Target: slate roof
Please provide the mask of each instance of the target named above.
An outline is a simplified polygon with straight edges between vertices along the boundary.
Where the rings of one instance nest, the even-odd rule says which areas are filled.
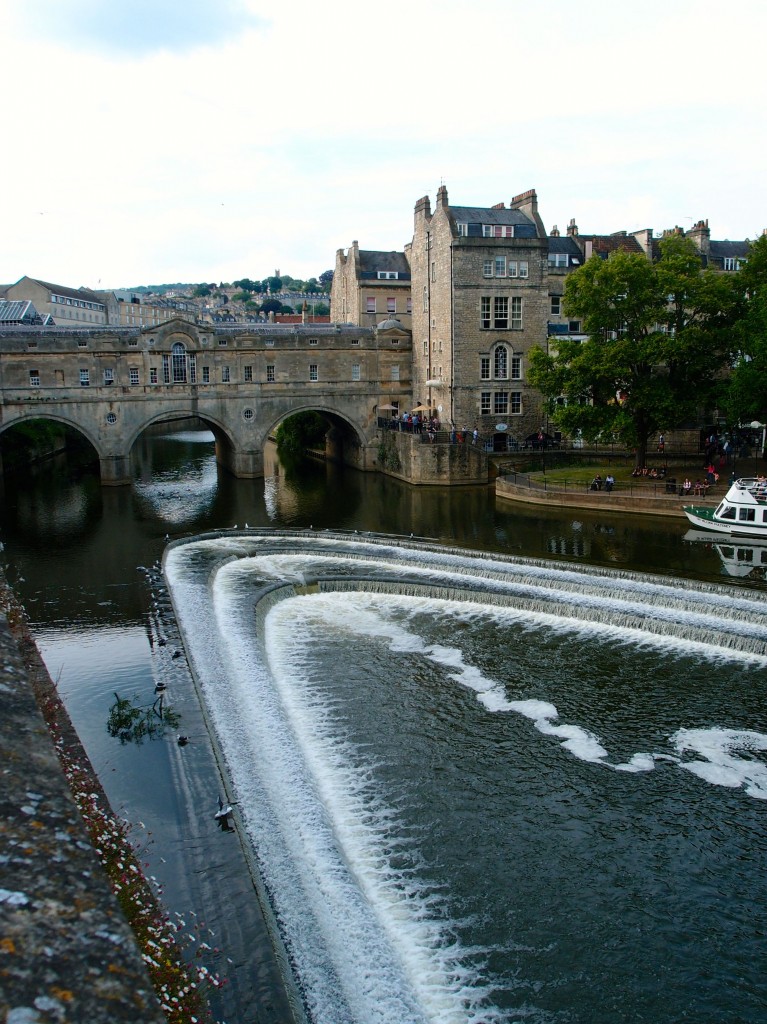
[[[582,252],[575,239],[570,236],[548,236],[548,252],[552,254],[558,254],[565,253],[580,259],[582,258]]]
[[[740,259],[744,259],[749,255],[750,243],[747,241],[732,241],[726,240],[720,241],[710,240],[710,255],[712,259],[722,259],[726,257]]]
[[[410,266],[403,252],[393,251],[389,252],[366,250],[359,250],[360,272],[376,274],[379,272],[388,271],[396,272],[400,275],[400,279],[410,279]]]
[[[89,289],[83,288],[76,289],[36,279],[29,277],[28,280],[39,285],[53,293],[66,297],[75,298],[105,305],[104,296],[97,293]]]
[[[643,249],[635,236],[622,233],[608,235],[580,236],[592,242],[592,251],[604,258],[614,251],[622,250],[632,253],[645,254]]]
[[[514,225],[514,236],[518,238],[537,238],[537,227],[534,221],[518,209],[451,206],[450,211],[451,216],[456,223],[466,223],[469,227],[468,236],[481,237],[480,225]]]

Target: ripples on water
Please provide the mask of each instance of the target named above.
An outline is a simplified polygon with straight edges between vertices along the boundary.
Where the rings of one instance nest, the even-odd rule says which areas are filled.
[[[504,559],[390,540],[267,532],[204,538],[171,546],[164,568],[186,645],[233,781],[239,805],[313,1019],[324,1024],[525,1021],[597,1022],[758,1020],[767,1013],[759,966],[764,900],[767,729],[763,709],[767,661],[767,617],[761,595],[708,586],[520,559]]]

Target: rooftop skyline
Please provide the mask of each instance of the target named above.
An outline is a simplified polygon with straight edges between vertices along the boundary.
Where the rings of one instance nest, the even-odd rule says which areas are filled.
[[[535,187],[546,231],[575,219],[583,233],[684,227],[707,217],[714,239],[755,238],[767,224],[767,162],[761,137],[767,91],[760,65],[760,45],[767,29],[767,7],[755,0],[738,0],[725,11],[711,0],[623,5],[601,0],[549,0],[541,7],[516,0],[487,0],[477,15],[455,0],[434,6],[397,0],[376,8],[341,0],[318,5],[301,0],[283,8],[256,0],[151,0],[29,0],[23,5],[0,4],[4,52],[0,80],[7,105],[0,282],[8,284],[25,275],[78,287],[116,288],[181,281],[227,281],[282,272],[306,279],[334,266],[335,251],[358,239],[362,249],[401,250],[412,235],[414,202],[446,183],[452,205],[487,207]]]

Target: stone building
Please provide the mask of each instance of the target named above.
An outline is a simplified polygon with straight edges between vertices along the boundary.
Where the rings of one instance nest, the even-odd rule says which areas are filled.
[[[434,410],[443,424],[477,429],[486,438],[493,438],[493,448],[501,449],[546,426],[542,397],[526,383],[527,356],[533,345],[545,345],[551,305],[549,294],[549,240],[538,212],[536,192],[530,191],[492,207],[450,206],[445,185],[439,187],[434,213],[428,197],[421,198],[415,205],[414,233],[410,252],[413,298],[413,393],[415,401]]]
[[[123,290],[98,292],[107,307],[107,322],[111,325],[148,327],[157,326],[178,317],[179,312],[175,302]]]
[[[389,252],[360,250],[356,239],[346,253],[342,248],[337,251],[331,294],[331,321],[339,323],[347,323],[370,327],[388,318],[395,317],[408,331],[411,326],[411,271],[407,252]]]
[[[77,289],[66,286],[54,284],[25,276],[14,284],[0,287],[0,297],[12,300],[30,301],[42,317],[49,316],[58,324],[92,326],[107,324],[107,308],[104,296],[94,291],[82,287]]]

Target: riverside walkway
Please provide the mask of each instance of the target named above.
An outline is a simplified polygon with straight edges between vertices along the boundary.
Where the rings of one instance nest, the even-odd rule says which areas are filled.
[[[583,484],[563,485],[557,482],[550,484],[528,474],[512,473],[496,478],[496,497],[505,500],[545,506],[552,508],[572,508],[619,511],[635,514],[647,514],[685,518],[684,505],[692,505],[716,507],[728,487],[720,481],[705,497],[691,495],[680,496],[676,485],[671,493],[667,493],[665,481],[649,482],[644,481],[611,491],[593,491]]]

